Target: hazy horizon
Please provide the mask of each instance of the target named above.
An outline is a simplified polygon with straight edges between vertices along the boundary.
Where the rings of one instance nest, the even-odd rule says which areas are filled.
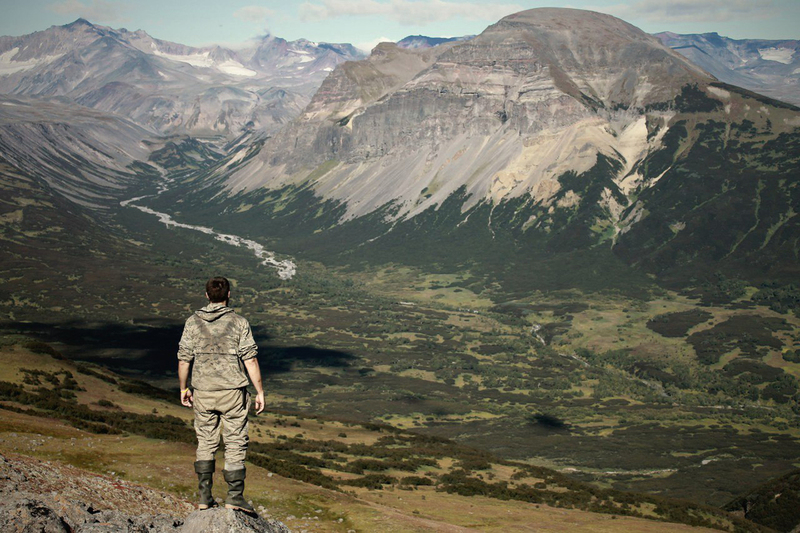
[[[138,2],[99,0],[34,0],[26,3],[6,6],[0,25],[0,35],[17,36],[72,22],[78,18],[84,18],[95,24],[145,31],[155,38],[195,46],[217,44],[236,48],[268,33],[289,40],[303,38],[313,41],[351,43],[366,51],[381,41],[397,41],[410,35],[446,37],[476,34],[506,15],[522,10],[540,7],[567,7],[599,11],[619,17],[650,33],[669,31],[682,34],[715,32],[735,39],[800,39],[800,3],[789,0],[712,0],[700,3],[683,0],[579,0],[554,6],[552,2],[533,0],[520,0],[497,3],[481,0],[459,1],[379,0],[315,0],[300,2],[238,0],[222,4],[206,0],[191,2],[183,0],[167,3],[145,0]]]

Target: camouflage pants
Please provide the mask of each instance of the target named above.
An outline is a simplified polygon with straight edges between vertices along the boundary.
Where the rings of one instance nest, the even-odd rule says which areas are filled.
[[[249,440],[247,414],[250,401],[250,394],[244,389],[234,389],[230,390],[210,391],[194,390],[193,396],[195,419],[195,427],[198,443],[196,457],[198,461],[214,459],[214,455],[219,447],[220,433],[221,431],[225,447],[225,470],[232,471],[244,468],[244,462]]]

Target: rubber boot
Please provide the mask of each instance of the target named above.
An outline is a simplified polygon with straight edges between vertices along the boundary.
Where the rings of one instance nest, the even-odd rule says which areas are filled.
[[[215,460],[204,460],[202,461],[196,461],[194,464],[198,479],[198,486],[200,501],[198,508],[204,510],[217,505],[212,495],[213,475],[215,468]]]
[[[254,508],[244,499],[243,495],[244,487],[244,483],[246,472],[244,468],[231,471],[223,470],[223,476],[228,485],[228,490],[225,507],[231,509],[240,510],[252,515],[256,515]]]

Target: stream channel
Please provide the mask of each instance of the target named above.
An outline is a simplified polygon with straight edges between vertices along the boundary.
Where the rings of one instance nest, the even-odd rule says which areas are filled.
[[[120,202],[122,207],[132,207],[141,211],[155,216],[168,227],[174,227],[193,230],[212,236],[217,240],[236,247],[244,247],[250,249],[259,260],[261,265],[269,266],[277,269],[277,273],[280,279],[287,280],[292,278],[296,273],[296,264],[288,259],[278,261],[275,257],[275,253],[267,250],[259,243],[236,235],[221,233],[209,227],[182,223],[175,221],[170,215],[133,203],[146,198],[156,197],[168,189],[168,181],[167,184],[161,185],[158,192],[152,195],[146,195],[128,199]]]

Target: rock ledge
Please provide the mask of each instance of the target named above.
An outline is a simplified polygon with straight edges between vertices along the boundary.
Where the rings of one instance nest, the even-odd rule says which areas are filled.
[[[251,516],[245,513],[223,508],[215,508],[191,513],[186,519],[183,525],[178,531],[182,533],[290,533],[288,527],[276,520],[265,520],[264,518]]]

